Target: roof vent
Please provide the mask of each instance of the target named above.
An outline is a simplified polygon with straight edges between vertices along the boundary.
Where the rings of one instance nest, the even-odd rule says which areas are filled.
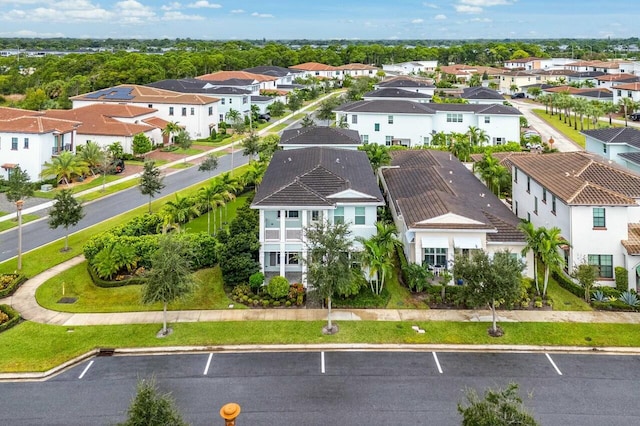
[[[288,161],[291,162],[292,161],[291,157],[288,157]]]
[[[491,207],[491,203],[490,205],[488,202],[487,207]]]
[[[453,172],[451,169],[449,172],[450,175],[454,173]]]
[[[485,193],[480,193],[480,197],[484,198],[485,197]]]
[[[336,158],[336,163],[340,163],[340,159],[338,158]]]

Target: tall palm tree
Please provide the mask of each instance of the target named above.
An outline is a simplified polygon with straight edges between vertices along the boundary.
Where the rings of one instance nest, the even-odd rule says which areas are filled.
[[[45,162],[42,169],[40,176],[44,178],[55,176],[58,182],[64,182],[67,186],[75,176],[82,176],[89,172],[88,166],[80,158],[69,151],[63,151],[57,156],[52,158],[51,162]]]
[[[402,243],[397,237],[397,231],[395,225],[392,223],[380,221],[375,223],[376,227],[376,233],[370,238],[382,247],[384,248],[388,256],[391,257],[397,248],[402,247]]]
[[[624,113],[625,127],[627,127],[628,123],[627,119],[629,114],[634,111],[637,106],[636,102],[635,102],[630,98],[626,97],[619,99],[618,105],[622,108]]]
[[[83,148],[79,153],[80,159],[85,162],[90,171],[92,175],[95,175],[94,170],[99,169],[103,161],[103,157],[105,153],[97,143],[90,141],[88,141]]]
[[[538,278],[537,267],[538,262],[541,242],[544,231],[544,228],[537,228],[530,222],[521,222],[518,227],[524,234],[526,243],[526,246],[522,249],[521,254],[525,258],[530,250],[533,252],[534,259],[533,268],[534,280],[536,288],[536,293],[540,294],[539,282]]]
[[[615,113],[619,111],[619,106],[615,104],[612,102],[606,101],[608,102],[600,102],[601,107],[602,105],[603,112],[607,114],[609,119],[609,124],[611,127],[612,123],[612,118],[611,114]]]
[[[261,184],[263,176],[266,171],[268,164],[262,161],[254,161],[250,163],[246,172],[244,175],[244,186],[255,185],[256,189]]]
[[[584,130],[584,124],[583,120],[584,116],[587,112],[590,105],[588,100],[584,98],[575,98],[573,103],[574,121],[574,129],[578,130],[577,129],[577,121],[579,116],[580,122],[581,131]]]
[[[216,191],[216,189],[212,186],[201,187],[198,193],[200,203],[200,211],[207,210],[207,233],[211,235],[211,213],[214,209],[214,216],[216,208],[225,204],[225,199],[223,195]],[[215,221],[214,223],[214,234],[215,232]]]
[[[548,114],[549,112],[549,107],[551,104],[552,97],[548,94],[542,94],[535,99],[539,102],[540,102],[545,105],[545,113]]]
[[[373,143],[371,144],[367,144],[359,148],[365,151],[373,169],[376,175],[380,167],[390,164],[391,159],[388,148],[384,146]]]
[[[231,124],[235,123],[241,119],[241,115],[240,112],[234,109],[230,109],[225,115],[225,121],[230,124]]]
[[[176,192],[175,201],[167,201],[161,210],[161,216],[163,217],[165,230],[174,224],[179,230],[181,225],[186,223],[190,220],[200,215],[200,210],[193,200],[189,197],[180,197]]]
[[[238,179],[231,176],[230,172],[227,172],[220,175],[213,180],[212,185],[219,193],[223,194],[224,200],[230,201],[236,198],[236,194],[242,189],[242,184]],[[227,213],[227,206],[225,203],[224,208],[224,216],[226,221]],[[222,224],[222,210],[220,211],[221,219]]]
[[[467,134],[469,138],[471,146],[481,146],[489,141],[489,137],[486,131],[477,127],[473,126],[469,126]]]
[[[182,127],[177,123],[179,122],[168,122],[164,128],[162,130],[162,135],[166,137],[168,137],[169,143],[170,146],[173,142],[173,139],[174,135],[178,134],[182,129]]]
[[[542,294],[543,298],[546,294],[550,272],[553,269],[561,269],[564,263],[564,258],[558,251],[560,247],[567,245],[567,241],[561,237],[561,230],[556,227],[549,229],[543,228],[539,246],[540,260],[544,263],[545,267],[543,289]]]
[[[361,258],[362,263],[368,270],[369,275],[368,279],[373,293],[379,295],[382,291],[384,287],[386,277],[391,274],[393,265],[391,258],[385,254],[385,249],[374,240],[372,239],[362,239],[363,250]],[[375,286],[373,282],[375,277]]]

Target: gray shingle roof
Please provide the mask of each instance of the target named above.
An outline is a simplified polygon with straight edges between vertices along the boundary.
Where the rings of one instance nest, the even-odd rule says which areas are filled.
[[[463,94],[459,97],[466,99],[487,99],[504,100],[504,96],[494,90],[484,87],[469,87],[463,89]]]
[[[298,74],[302,71],[276,66],[258,66],[256,67],[248,68],[241,70],[248,72],[256,74],[266,75],[274,77],[282,77],[291,74]]]
[[[355,201],[380,205],[383,201],[377,182],[366,153],[360,151],[339,149],[324,147],[310,147],[295,150],[277,151],[272,159],[254,198],[252,207],[279,206],[325,206],[335,205],[336,201]],[[331,195],[350,189],[370,196],[357,199],[331,199]]]
[[[490,241],[524,241],[524,237],[517,227],[520,220],[494,195],[458,160],[445,152],[428,150],[392,151],[392,167],[383,169],[382,173],[388,189],[388,198],[395,209],[401,213],[408,227],[436,229],[482,229],[490,231],[486,238]],[[450,213],[471,219],[479,223],[454,223],[420,224],[419,222],[449,214]]]
[[[390,113],[419,114],[434,114],[434,110],[425,104],[419,103],[413,101],[395,100],[373,100],[369,101],[357,101],[341,105],[335,111],[354,112]]]
[[[588,130],[582,131],[583,134],[608,144],[627,144],[636,148],[640,149],[640,130],[629,127],[625,127],[623,128],[612,128]]]
[[[280,145],[347,145],[362,144],[357,130],[336,128],[321,126],[317,127],[313,127],[290,129],[283,131],[280,140]]]
[[[377,84],[377,87],[382,88],[398,88],[409,87],[416,88],[414,87],[431,88],[435,88],[435,86],[431,84],[411,78],[407,77],[397,77],[387,80],[386,80]]]
[[[618,154],[618,156],[630,162],[635,164],[640,165],[640,152],[631,152],[627,153],[622,153]]]
[[[147,86],[183,93],[203,93],[215,95],[226,94],[246,95],[252,93],[248,90],[240,89],[236,87],[213,87],[205,88],[205,86],[210,85],[210,82],[197,79],[167,79],[147,84]]]
[[[370,97],[376,97],[383,98],[387,97],[398,98],[426,99],[431,99],[432,96],[423,93],[395,88],[383,88],[381,89],[375,90],[365,93],[364,96],[365,98]]]

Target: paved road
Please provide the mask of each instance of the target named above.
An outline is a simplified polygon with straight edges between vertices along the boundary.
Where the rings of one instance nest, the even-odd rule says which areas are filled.
[[[640,357],[634,356],[510,353],[410,352],[303,352],[299,353],[204,353],[173,355],[100,357],[88,360],[46,382],[1,383],[2,394],[12,396],[4,399],[0,412],[0,423],[15,425],[62,425],[113,424],[123,420],[138,378],[155,376],[162,391],[172,393],[186,420],[194,425],[223,425],[217,410],[227,402],[238,402],[243,409],[237,425],[460,425],[456,404],[464,399],[464,389],[473,388],[481,392],[487,386],[504,386],[510,382],[519,382],[521,394],[541,425],[585,426],[606,425],[611,426],[637,424],[640,412],[636,399]]]
[[[70,231],[75,232],[113,217],[119,214],[144,205],[148,202],[148,197],[142,196],[137,186],[107,197],[101,198],[86,205],[84,209],[85,216],[76,227]],[[50,229],[46,220],[42,220],[35,222],[31,222],[23,226],[23,253],[63,237],[66,233],[62,227],[55,230]],[[181,170],[165,169],[169,173],[164,180],[166,186],[156,198],[173,193],[191,185],[201,182],[210,178],[208,173],[199,172],[196,166]],[[0,235],[0,263],[17,255],[17,230],[15,228]],[[214,173],[221,173],[231,170],[232,155],[227,155],[219,158],[219,166]],[[233,167],[237,167],[247,163],[249,158],[243,157],[241,151],[236,151],[233,157]]]

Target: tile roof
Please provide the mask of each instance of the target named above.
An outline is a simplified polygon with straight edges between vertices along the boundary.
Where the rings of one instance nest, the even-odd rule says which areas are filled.
[[[618,156],[633,164],[640,165],[640,152],[630,152],[626,153],[619,153]]]
[[[6,120],[13,119],[26,116],[35,115],[39,115],[39,112],[30,110],[14,108],[4,107],[0,107],[0,120]]]
[[[58,119],[41,116],[23,116],[6,120],[0,120],[0,132],[13,133],[43,134],[55,132],[64,133],[69,133],[78,127],[80,123],[76,121]]]
[[[469,87],[463,89],[463,94],[462,92],[461,98],[468,99],[487,99],[504,100],[504,96],[494,90],[484,87]]]
[[[628,239],[620,241],[630,255],[640,255],[640,224],[634,223],[628,223]]]
[[[581,133],[604,143],[611,144],[626,144],[640,149],[640,130],[630,127],[623,127],[621,128],[608,128],[588,130],[581,131]]]
[[[218,71],[216,72],[207,74],[196,77],[196,79],[210,81],[223,81],[231,79],[254,80],[260,82],[275,81],[279,78],[276,77],[262,74],[258,74],[245,71]]]
[[[215,97],[196,94],[187,94],[140,85],[123,84],[110,88],[100,90],[76,96],[70,98],[70,100],[120,103],[124,102],[139,103],[146,103],[200,105],[206,105],[219,101]]]
[[[608,81],[612,82],[617,81],[625,81],[632,82],[639,81],[640,77],[636,76],[636,75],[624,73],[619,73],[621,74],[606,74],[597,78],[598,81]]]
[[[597,155],[584,152],[566,152],[540,155],[520,156],[514,156],[510,158],[511,163],[518,169],[533,179],[568,205],[636,205],[635,199],[640,198],[640,176],[626,170],[614,163],[610,164]]]
[[[409,87],[413,88],[417,87],[428,88],[435,88],[434,85],[427,81],[409,77],[402,76],[383,80],[375,86],[382,88],[398,88]]]
[[[395,208],[401,215],[409,228],[432,229],[474,229],[488,231],[487,240],[492,241],[524,241],[524,236],[517,228],[520,220],[494,195],[458,160],[445,152],[428,150],[391,151],[392,159],[391,166],[381,169],[388,192],[388,198]],[[469,219],[470,223],[461,223],[455,220],[450,223],[439,223],[424,224],[419,222],[444,216],[450,213]]]
[[[326,147],[311,147],[284,151],[276,151],[270,163],[254,198],[252,206],[256,207],[273,206],[333,206],[338,202],[353,201],[383,205],[383,199],[378,186],[377,181],[366,154],[361,151],[338,149]],[[332,199],[331,195],[346,190],[356,191],[369,196],[356,199]]]
[[[418,92],[400,89],[401,88],[383,88],[371,91],[364,94],[363,97],[374,97],[385,98],[389,97],[394,98],[401,98],[424,99],[431,99],[432,97],[430,95]]]
[[[424,104],[412,101],[398,100],[371,100],[369,101],[357,101],[344,104],[336,108],[335,111],[354,112],[389,113],[416,114],[435,114],[434,110]]]
[[[640,91],[640,82],[635,82],[633,83],[629,83],[616,85],[614,89],[619,89],[635,91]]]
[[[288,67],[295,70],[314,71],[336,71],[340,68],[333,66],[315,62],[308,62]]]
[[[276,66],[256,66],[258,67],[246,68],[243,71],[251,73],[265,75],[275,77],[283,77],[292,74],[294,75],[300,73],[300,71],[282,67]]]
[[[280,145],[289,145],[293,144],[310,145],[360,145],[361,141],[358,132],[355,130],[320,126],[316,127],[312,127],[289,129],[283,131],[280,140]]]
[[[211,83],[204,80],[194,79],[167,79],[147,84],[147,86],[167,90],[183,93],[199,93],[213,95],[225,94],[228,95],[246,95],[251,93],[251,91],[245,89],[241,89],[237,87],[211,87]]]
[[[501,165],[507,167],[511,173],[513,164],[510,160],[512,156],[529,155],[540,155],[542,152],[517,151],[511,152],[495,152],[490,155],[498,160]],[[471,154],[470,157],[473,163],[479,162],[483,160],[484,154],[479,153],[477,154]]]
[[[374,66],[364,64],[360,63],[349,63],[351,64],[347,64],[340,66],[336,67],[341,70],[378,70],[378,68]]]

